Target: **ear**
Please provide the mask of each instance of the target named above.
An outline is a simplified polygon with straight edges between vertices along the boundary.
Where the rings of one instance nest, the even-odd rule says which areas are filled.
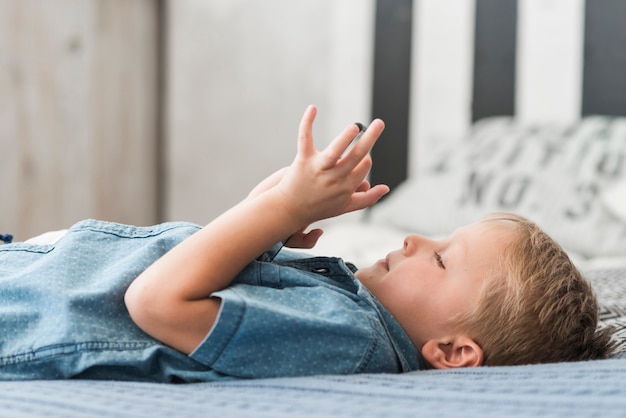
[[[434,368],[439,369],[466,367],[477,367],[483,365],[483,349],[471,338],[464,335],[459,335],[436,339],[432,339],[426,342],[422,348],[421,353],[427,363]]]

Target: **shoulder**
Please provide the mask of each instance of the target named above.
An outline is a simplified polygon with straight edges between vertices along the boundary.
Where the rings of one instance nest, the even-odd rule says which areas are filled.
[[[369,372],[397,372],[402,371],[393,347],[375,310],[369,303],[358,295],[348,295],[343,289],[337,290],[324,284],[317,286],[290,286],[278,288],[245,284],[239,284],[215,294],[221,301],[221,309],[214,327],[199,347],[191,354],[193,358],[224,373],[241,377],[270,377],[321,374],[349,374]]]

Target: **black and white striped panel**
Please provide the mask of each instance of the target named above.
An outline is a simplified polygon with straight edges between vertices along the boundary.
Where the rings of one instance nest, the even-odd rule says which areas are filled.
[[[626,115],[626,2],[622,0],[448,0],[377,0],[373,109],[374,115],[387,121],[385,146],[374,149],[376,162],[372,176],[373,182],[384,182],[394,186],[408,176],[418,174],[419,169],[438,148],[460,138],[475,120],[494,115],[514,115],[522,121],[533,122],[551,121],[569,122],[587,114]]]
[[[406,178],[408,166],[408,144],[410,121],[410,107],[411,59],[412,49],[411,44],[413,12],[413,0],[378,0],[376,8],[376,32],[374,46],[374,79],[372,105],[373,116],[382,118],[386,125],[384,146],[374,147],[373,157],[376,161],[371,174],[372,179],[385,179],[380,181],[393,187]]]

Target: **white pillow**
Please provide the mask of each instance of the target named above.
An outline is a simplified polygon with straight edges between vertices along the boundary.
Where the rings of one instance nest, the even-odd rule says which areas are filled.
[[[592,116],[570,125],[523,125],[508,117],[490,118],[477,123],[468,137],[457,146],[434,158],[418,177],[407,180],[386,199],[371,210],[371,221],[429,235],[448,234],[458,227],[478,220],[486,213],[497,211],[511,211],[527,217],[536,222],[567,249],[587,256],[608,255],[626,255],[626,222],[615,214],[615,207],[608,211],[601,196],[603,192],[626,178],[626,118]]]
[[[605,207],[615,216],[619,218],[622,222],[626,222],[626,175],[621,181],[603,191],[602,196],[602,201]]]

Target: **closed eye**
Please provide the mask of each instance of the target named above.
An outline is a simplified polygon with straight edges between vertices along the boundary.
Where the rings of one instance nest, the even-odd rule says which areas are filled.
[[[435,256],[437,263],[439,267],[445,270],[446,268],[442,260],[442,258],[440,254],[436,252],[435,251]]]

